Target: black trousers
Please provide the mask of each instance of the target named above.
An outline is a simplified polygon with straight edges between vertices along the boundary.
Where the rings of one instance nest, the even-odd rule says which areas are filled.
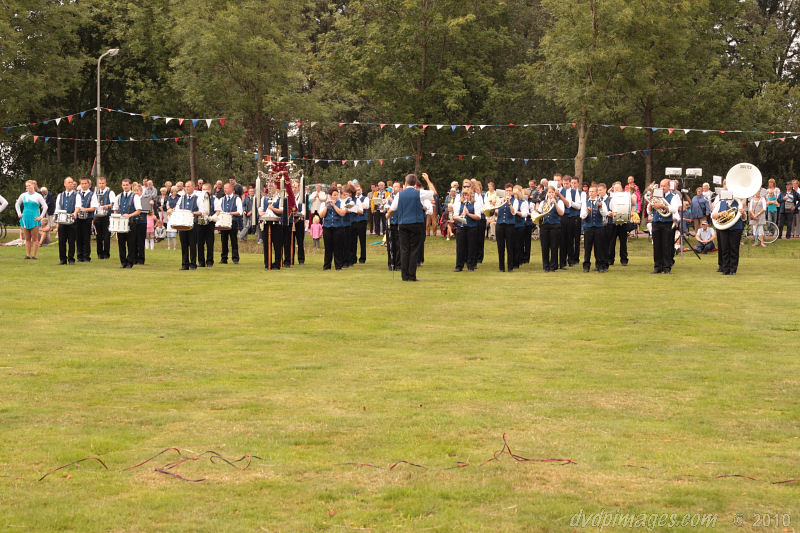
[[[791,238],[793,226],[794,212],[786,212],[788,213],[781,212],[779,215],[779,225],[778,223],[779,233],[778,238],[782,238],[783,234],[783,228],[785,225],[787,229],[786,234],[786,239]]]
[[[193,226],[192,229],[178,232],[181,246],[182,264],[181,263],[182,268],[197,268],[197,254],[198,250],[197,241],[198,233],[197,226]]]
[[[569,237],[571,234],[569,223],[569,217],[566,215],[562,215],[560,221],[561,230],[559,234],[560,242],[559,267],[566,268],[568,260],[571,262],[570,243],[572,242]]]
[[[343,269],[343,247],[344,227],[338,227],[334,228],[328,227],[323,227],[323,238],[325,250],[323,269],[330,269],[332,261],[337,271]]]
[[[355,264],[357,260],[356,257],[356,251],[357,236],[352,222],[349,226],[345,226],[344,233],[345,265],[349,266]]]
[[[417,253],[417,264],[422,265],[425,259],[424,255],[424,251],[426,236],[426,231],[424,223],[423,228],[419,236],[418,246]]]
[[[199,265],[209,267],[214,264],[214,249],[215,235],[214,237],[215,225],[212,221],[206,224],[196,226],[197,236],[198,259]]]
[[[96,248],[97,252],[97,257],[100,259],[106,259],[110,258],[110,238],[109,225],[110,221],[108,216],[94,217],[94,223],[96,234],[96,238],[97,244]]]
[[[136,260],[136,264],[145,264],[145,248],[146,226],[146,222],[144,223],[138,223],[134,224],[135,232]]]
[[[367,220],[353,223],[354,233],[354,239],[359,247],[360,245],[360,254],[357,254],[359,263],[366,263],[366,244],[367,224]]]
[[[542,256],[542,263],[544,271],[554,271],[559,268],[558,256],[561,245],[561,224],[541,224],[540,229],[540,240]]]
[[[132,266],[136,263],[135,240],[135,234],[132,230],[125,233],[117,233],[118,246],[120,262],[122,266]]]
[[[530,263],[531,246],[532,236],[533,231],[534,227],[533,224],[526,224],[522,242],[522,258],[521,263],[526,264]]]
[[[294,236],[295,238],[295,242],[297,249],[296,256],[298,264],[304,264],[305,258],[304,246],[305,228],[304,219],[299,219],[294,222],[295,228]]]
[[[720,245],[719,249],[722,256],[722,269],[723,273],[736,273],[738,268],[740,246],[742,231],[741,229],[728,229],[718,231],[718,238]]]
[[[477,227],[458,227],[456,230],[456,269],[463,269],[465,263],[469,270],[476,268],[477,262],[477,240],[478,236]]]
[[[230,247],[230,254],[233,261],[238,263],[239,259],[238,244],[238,234],[239,228],[237,219],[233,219],[231,229],[227,230],[220,230],[221,242],[221,258],[223,262],[227,261],[229,253],[229,245]]]
[[[484,258],[486,230],[487,223],[486,219],[482,216],[480,220],[478,220],[477,227],[477,251],[476,249],[477,257],[477,262],[482,263]]]
[[[375,218],[373,228],[374,232],[378,235],[383,235],[386,231],[387,222],[384,213],[380,212],[375,212]]]
[[[513,224],[496,224],[495,231],[499,262],[499,269],[504,270],[507,256],[507,267],[508,271],[512,271],[514,267],[513,259],[513,255],[515,247],[515,236]]]
[[[77,229],[75,224],[66,225],[64,224],[58,224],[59,253],[60,261],[64,262],[65,261],[74,262],[75,258],[75,252]]]
[[[281,224],[270,223],[266,223],[261,231],[261,235],[263,250],[263,256],[265,268],[269,268],[272,263],[272,268],[279,269],[281,265],[281,261],[283,246],[283,233]]]
[[[583,266],[585,270],[591,267],[591,259],[592,253],[594,253],[596,269],[603,269],[606,265],[607,242],[605,238],[606,227],[584,227],[584,257]]]
[[[424,232],[424,223],[415,223],[398,225],[399,233],[400,263],[401,276],[404,281],[416,280],[416,272],[418,264],[418,258],[419,242],[422,232]]]
[[[609,264],[614,264],[615,262],[617,239],[619,242],[619,256],[622,264],[628,264],[627,242],[628,228],[627,224],[610,224],[607,226],[609,229],[609,236],[608,259]]]
[[[280,223],[276,223],[271,226],[271,236],[273,251],[273,269],[280,269],[286,262],[285,252],[286,242],[290,235],[286,235],[289,228]]]
[[[672,228],[673,223],[669,221],[667,222],[653,222],[652,225],[654,271],[661,272],[671,269],[673,260],[674,248],[674,232]]]
[[[80,261],[91,261],[91,237],[92,219],[77,219],[75,224],[76,228],[77,259]]]
[[[390,269],[399,271],[401,265],[400,261],[399,240],[399,226],[396,224],[389,226],[387,233],[387,257],[388,265]]]

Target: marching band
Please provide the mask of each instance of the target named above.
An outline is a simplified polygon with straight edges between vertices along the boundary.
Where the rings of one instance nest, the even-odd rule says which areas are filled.
[[[214,238],[219,232],[221,243],[221,264],[238,264],[240,234],[253,225],[263,246],[265,270],[276,270],[305,262],[304,238],[310,215],[321,222],[321,235],[325,244],[323,270],[339,270],[367,262],[367,227],[376,235],[383,233],[389,271],[400,271],[403,280],[416,281],[417,267],[423,264],[427,220],[441,208],[442,235],[455,231],[455,271],[475,271],[482,262],[487,232],[496,240],[499,272],[513,272],[530,261],[531,234],[536,230],[540,242],[543,271],[548,273],[578,265],[583,240],[583,272],[595,271],[604,274],[615,262],[618,242],[620,265],[628,265],[627,239],[632,227],[639,227],[638,209],[644,205],[653,247],[653,274],[672,272],[682,218],[692,218],[702,253],[714,250],[713,237],[717,236],[719,254],[718,271],[725,275],[737,274],[740,242],[746,219],[762,216],[768,204],[761,200],[761,174],[753,165],[741,164],[731,169],[713,201],[709,215],[716,234],[700,216],[684,216],[685,209],[676,181],[664,178],[641,195],[631,176],[625,188],[619,180],[607,191],[604,183],[581,186],[577,178],[555,174],[552,180],[530,181],[527,188],[507,182],[499,191],[491,181],[485,194],[477,180],[463,179],[460,190],[456,181],[440,205],[428,174],[421,174],[429,190],[413,173],[406,176],[403,190],[399,181],[388,187],[382,182],[367,195],[356,180],[324,190],[319,183],[310,194],[302,181],[290,180],[291,166],[277,165],[246,194],[238,195],[233,183],[218,183],[218,192],[208,182],[196,191],[194,181],[179,182],[167,198],[168,183],[157,203],[137,184],[123,178],[121,194],[116,195],[101,176],[93,190],[90,178],[81,178],[79,188],[71,177],[64,179],[64,191],[57,196],[53,215],[59,239],[59,265],[76,263],[91,261],[91,233],[96,233],[98,259],[110,259],[110,234],[117,234],[121,269],[144,263],[143,237],[148,214],[163,212],[157,219],[179,235],[181,250],[181,271],[214,265]],[[36,228],[35,211],[44,219],[48,209],[25,197],[26,214],[31,206],[32,217],[23,221],[20,199],[16,209],[24,227]],[[791,212],[796,211],[800,196],[788,183],[787,194],[773,192],[771,197],[784,213],[784,203],[791,203]],[[706,185],[698,189],[697,198],[713,198]],[[35,189],[20,196],[39,194]]]

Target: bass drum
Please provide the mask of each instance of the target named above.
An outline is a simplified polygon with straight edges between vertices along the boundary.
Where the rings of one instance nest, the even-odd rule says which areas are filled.
[[[613,223],[616,225],[621,225],[629,223],[631,220],[632,195],[628,192],[611,192],[610,211],[614,211],[616,214],[613,219]]]

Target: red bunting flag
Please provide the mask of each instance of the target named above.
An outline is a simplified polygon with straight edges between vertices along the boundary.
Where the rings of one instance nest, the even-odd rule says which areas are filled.
[[[621,128],[619,129],[623,130],[628,126],[623,125],[619,127]]]
[[[341,123],[338,123],[339,128],[340,127],[344,126],[345,123],[343,122],[339,122]]]
[[[111,112],[113,111],[109,108],[102,108],[106,110],[104,111]]]
[[[347,160],[342,160],[341,163],[343,166],[346,164]]]
[[[740,142],[741,146],[745,146],[748,144],[745,142],[741,142],[741,144]]]
[[[468,130],[470,129],[472,125],[465,125],[465,126],[466,131],[470,131]]]
[[[39,136],[34,136],[33,139],[34,139],[34,143],[36,143],[38,140]]]
[[[383,123],[381,125],[380,123],[380,128],[381,130],[388,124]]]
[[[723,134],[727,132],[724,130],[719,130],[718,129],[719,133]]]
[[[69,115],[67,116],[68,122],[70,122],[71,123],[73,119],[73,115]]]
[[[577,124],[576,122],[572,122],[571,124],[574,128],[575,126],[576,128]]]
[[[224,118],[220,118],[219,120],[222,127],[224,127],[226,119]]]
[[[422,128],[424,132],[426,130],[429,125],[427,124],[423,124]]]
[[[463,161],[463,155],[459,155],[458,157],[460,161]]]
[[[183,118],[179,118],[178,121],[179,122],[179,126],[182,126],[182,122],[183,123],[185,119]]]
[[[302,121],[298,121],[297,124],[297,126],[302,126],[303,122]]]
[[[383,159],[379,159],[379,162],[382,167],[384,163],[384,160]]]
[[[674,132],[674,128],[668,128],[668,132],[670,135]]]
[[[786,138],[784,137],[785,138],[780,138],[780,141],[783,142],[784,142]]]
[[[516,125],[513,123],[509,123],[510,128],[511,127],[513,127]]]

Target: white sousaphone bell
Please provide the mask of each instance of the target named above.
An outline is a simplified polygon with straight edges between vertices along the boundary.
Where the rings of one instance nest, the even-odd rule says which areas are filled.
[[[754,165],[749,163],[739,163],[730,169],[727,174],[725,180],[727,190],[734,199],[736,199],[740,207],[762,187],[762,175],[758,168]],[[714,227],[718,230],[725,230],[731,227],[739,221],[741,214],[738,207],[733,207],[721,213],[720,217],[712,220]]]

